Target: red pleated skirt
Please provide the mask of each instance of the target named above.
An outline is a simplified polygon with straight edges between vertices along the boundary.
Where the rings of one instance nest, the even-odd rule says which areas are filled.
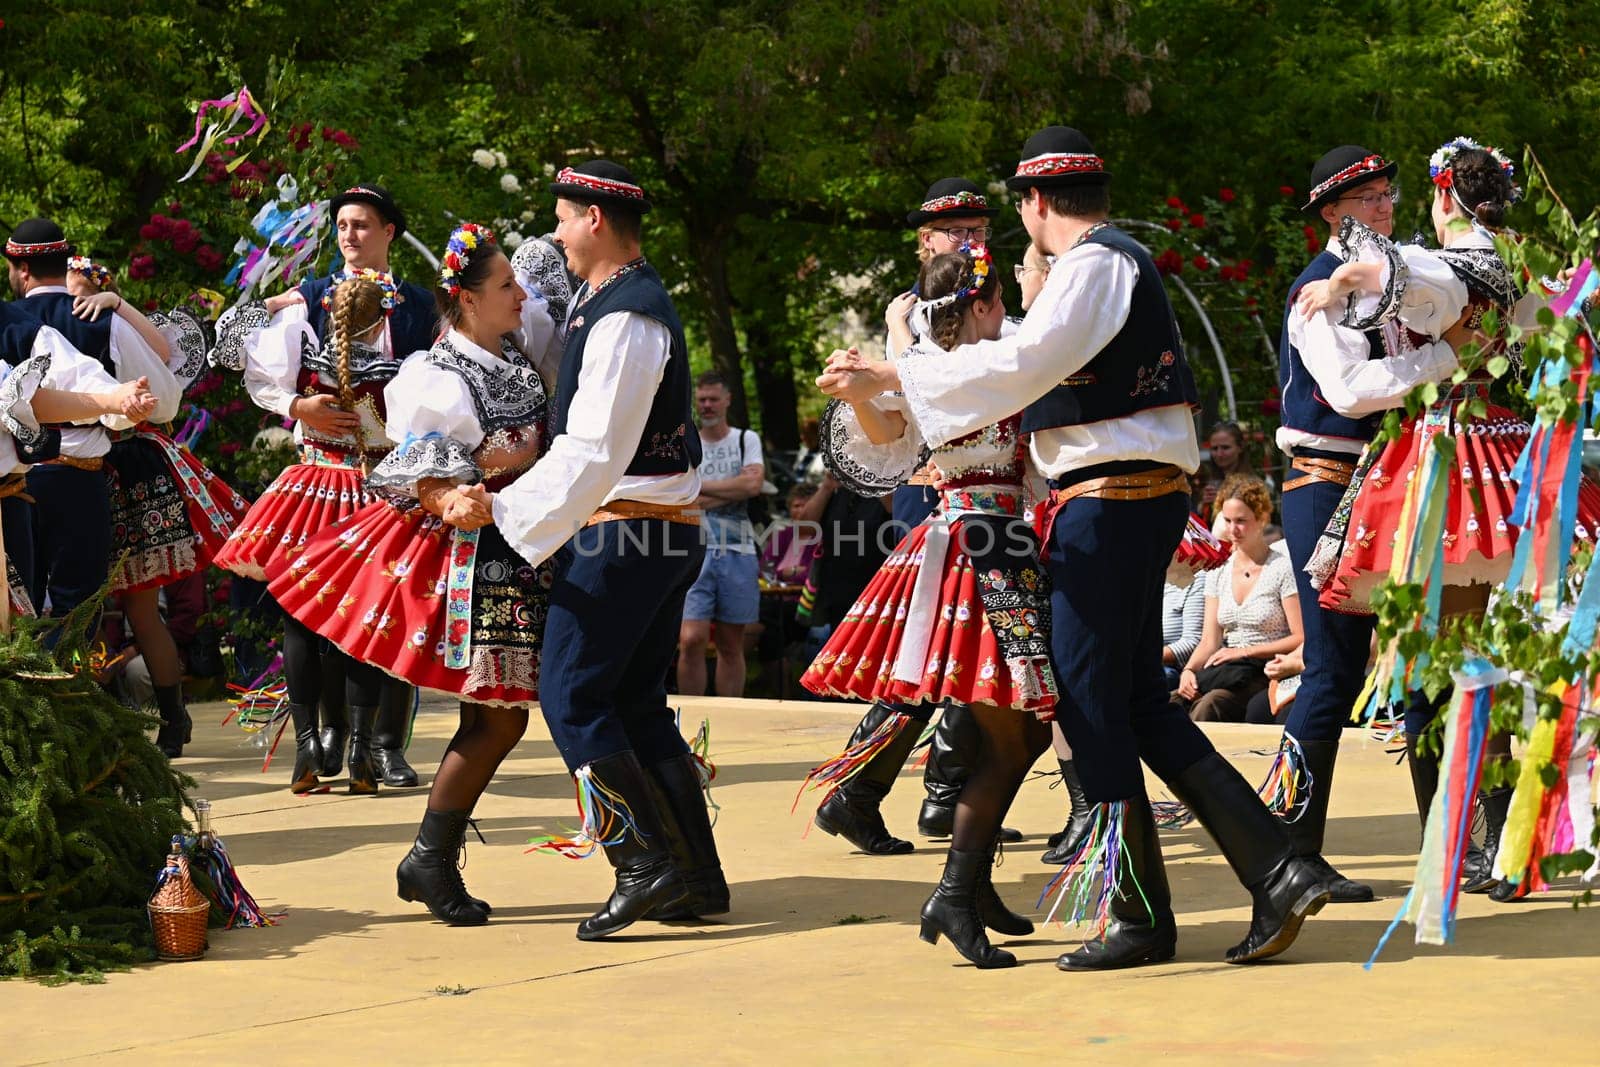
[[[283,470],[238,523],[213,561],[216,566],[259,581],[267,579],[267,565],[280,557],[288,562],[301,552],[311,538],[353,515],[371,501],[364,489],[362,471],[356,467],[298,463]]]

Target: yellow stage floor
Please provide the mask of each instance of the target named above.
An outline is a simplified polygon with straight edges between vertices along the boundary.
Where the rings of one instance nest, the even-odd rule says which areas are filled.
[[[339,793],[297,799],[284,790],[287,762],[259,774],[260,756],[214,705],[195,707],[195,740],[181,766],[196,778],[248,886],[280,926],[215,934],[206,961],[148,966],[89,988],[0,983],[0,1062],[257,1063],[651,1063],[1100,1062],[1486,1062],[1528,1056],[1553,1064],[1595,1062],[1600,911],[1574,911],[1570,888],[1518,906],[1465,897],[1455,946],[1415,947],[1405,927],[1371,973],[1361,968],[1407,887],[1418,832],[1406,772],[1377,745],[1350,735],[1329,829],[1329,858],[1380,891],[1378,903],[1326,908],[1287,955],[1266,965],[1238,969],[1219,962],[1249,920],[1248,900],[1203,832],[1194,827],[1163,834],[1181,933],[1176,963],[1111,974],[1061,974],[1052,964],[1075,936],[1057,925],[1008,944],[1023,966],[983,973],[916,939],[916,912],[940,873],[942,846],[921,841],[909,857],[862,857],[789,812],[805,771],[839,747],[859,712],[846,704],[709,700],[684,702],[685,724],[710,716],[722,858],[733,889],[733,912],[720,923],[700,927],[641,924],[607,943],[578,943],[573,928],[610,890],[608,866],[523,853],[527,838],[572,826],[572,787],[538,718],[477,809],[489,845],[468,845],[468,888],[496,906],[488,927],[449,929],[395,896],[393,874],[424,807],[425,788],[360,799]],[[1028,913],[1051,873],[1036,857],[1064,817],[1064,794],[1029,781],[1007,822],[1028,835],[994,874],[1002,895]],[[1217,745],[1255,781],[1264,773],[1275,731],[1241,726],[1214,728]],[[448,704],[429,702],[411,752],[426,783],[455,719]],[[910,770],[884,808],[892,830],[911,835],[921,788]]]

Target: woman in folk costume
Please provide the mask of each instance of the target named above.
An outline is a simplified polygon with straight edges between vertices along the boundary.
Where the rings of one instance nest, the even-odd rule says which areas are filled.
[[[1442,541],[1442,614],[1481,614],[1492,589],[1507,579],[1518,530],[1510,524],[1517,492],[1512,473],[1532,427],[1512,410],[1490,403],[1481,417],[1464,411],[1466,401],[1486,397],[1492,378],[1481,370],[1451,388],[1382,447],[1371,446],[1307,569],[1320,586],[1323,608],[1369,614],[1372,594],[1390,573],[1409,487],[1424,474],[1424,445],[1441,433],[1455,437],[1454,461],[1444,470]],[[1533,328],[1539,296],[1522,295],[1493,242],[1517,196],[1512,164],[1501,152],[1458,137],[1440,148],[1429,162],[1434,187],[1431,214],[1441,250],[1396,245],[1347,218],[1340,237],[1348,261],[1327,281],[1308,284],[1299,297],[1306,310],[1341,309],[1348,324],[1361,329],[1397,318],[1403,347],[1427,343],[1458,321],[1477,331],[1491,310],[1504,322]],[[1419,813],[1424,822],[1438,783],[1438,757],[1419,753],[1416,741],[1443,704],[1414,696],[1405,713],[1408,754]],[[1492,859],[1510,802],[1509,786],[1479,794],[1487,825],[1484,848],[1471,845],[1463,872],[1466,892],[1493,890]],[[1600,527],[1600,488],[1585,478],[1579,493],[1579,535],[1589,540]],[[1491,752],[1502,759],[1509,755],[1509,737],[1491,738]],[[1484,358],[1508,351],[1505,340],[1489,340]]]
[[[970,709],[981,735],[983,756],[960,792],[944,877],[922,910],[921,935],[929,943],[947,935],[963,956],[981,968],[1014,966],[1016,957],[990,945],[984,927],[1017,937],[1033,932],[1031,922],[1007,910],[992,886],[991,871],[1001,822],[1030,766],[1048,745],[1057,685],[1048,660],[1049,584],[1038,558],[1038,539],[1024,516],[1028,497],[1019,417],[1013,416],[933,450],[931,468],[940,497],[939,511],[904,537],[801,680],[819,694],[911,705],[949,701]],[[923,318],[923,340],[910,345],[900,358],[915,361],[925,345],[949,349],[964,342],[998,337],[1004,317],[1000,280],[985,247],[932,257],[921,273],[916,314]],[[829,410],[829,418],[843,420],[843,432],[828,433],[830,443],[845,439],[853,463],[886,472],[915,470],[925,446],[893,397]],[[897,714],[889,725],[905,730],[909,717]],[[867,753],[851,752],[839,762],[859,761]]]
[[[366,486],[384,498],[308,541],[301,553],[268,562],[269,591],[294,618],[360,662],[374,664],[414,686],[460,698],[460,725],[441,760],[417,839],[396,873],[401,899],[423,902],[435,917],[453,926],[486,923],[490,907],[467,894],[456,863],[472,809],[501,762],[521,738],[538,691],[539,663],[551,577],[549,568],[527,565],[492,524],[467,532],[443,521],[473,511],[460,488],[484,483],[496,492],[532,466],[547,446],[547,378],[553,381],[562,348],[541,293],[526,291],[488,229],[467,223],[453,232],[444,260],[439,301],[448,331],[429,351],[411,358],[385,390],[389,436],[398,446],[373,469]]]
[[[355,271],[326,293],[331,326],[327,341],[320,345],[307,320],[287,318],[232,342],[243,350],[244,383],[258,406],[299,418],[300,462],[285,469],[254,503],[214,560],[217,566],[257,580],[266,580],[270,563],[299,556],[309,539],[352,514],[369,501],[362,484],[366,471],[391,450],[384,432],[384,386],[398,373],[399,361],[375,347],[396,300],[393,279],[373,270]],[[349,792],[376,794],[380,778],[370,742],[385,678],[377,667],[356,663],[338,653],[325,656],[320,637],[286,610],[283,665],[297,749],[289,787],[298,794],[316,788],[323,760],[316,716],[325,659],[337,660],[343,668],[350,721]]]
[[[113,534],[111,592],[119,596],[134,639],[148,666],[162,723],[182,724],[182,741],[188,741],[190,722],[182,694],[182,662],[159,605],[160,588],[206,569],[247,509],[248,503],[167,434],[148,423],[114,434],[107,458]],[[205,355],[211,344],[209,324],[184,307],[145,317],[130,307],[125,313],[165,341],[168,365],[182,394],[205,368]],[[69,259],[68,291],[80,299],[80,313],[91,319],[122,304],[110,270],[83,257]],[[158,742],[169,757],[182,755],[175,726],[166,726]],[[175,405],[165,405],[154,414],[154,421],[170,421],[176,413]]]

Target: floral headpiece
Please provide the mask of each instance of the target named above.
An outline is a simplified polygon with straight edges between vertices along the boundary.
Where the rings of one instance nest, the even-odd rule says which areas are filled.
[[[911,313],[912,321],[915,331],[924,336],[930,333],[933,313],[952,304],[970,299],[981,292],[993,267],[993,259],[985,244],[968,242],[958,250],[968,258],[971,272],[970,284],[943,296],[928,300],[918,300]]]
[[[483,246],[494,246],[496,242],[493,232],[486,227],[473,223],[465,223],[455,229],[450,236],[440,272],[440,286],[451,296],[458,295],[461,288],[460,275],[466,270],[474,253]]]
[[[1486,152],[1496,160],[1511,183],[1511,202],[1516,203],[1521,197],[1522,191],[1515,181],[1515,167],[1507,155],[1501,150],[1492,146],[1481,144],[1470,138],[1458,136],[1437,149],[1430,158],[1429,171],[1432,182],[1442,189],[1450,189],[1453,184],[1453,162],[1456,155],[1463,150],[1474,149]]]
[[[321,298],[321,305],[325,311],[332,311],[335,289],[345,281],[354,280],[368,281],[378,286],[381,291],[381,306],[386,317],[391,315],[398,302],[403,299],[398,292],[397,284],[390,274],[371,268],[337,270],[330,279],[331,283]]]
[[[77,272],[99,289],[104,290],[111,284],[113,276],[111,271],[103,265],[96,263],[84,256],[71,256],[68,260],[68,267],[69,271]]]

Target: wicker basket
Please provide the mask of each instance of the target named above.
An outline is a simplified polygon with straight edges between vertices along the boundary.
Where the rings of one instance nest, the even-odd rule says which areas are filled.
[[[201,959],[208,947],[208,924],[210,904],[194,885],[189,873],[187,860],[175,844],[174,852],[169,855],[157,889],[147,906],[154,934],[157,958],[167,961],[183,961]]]

